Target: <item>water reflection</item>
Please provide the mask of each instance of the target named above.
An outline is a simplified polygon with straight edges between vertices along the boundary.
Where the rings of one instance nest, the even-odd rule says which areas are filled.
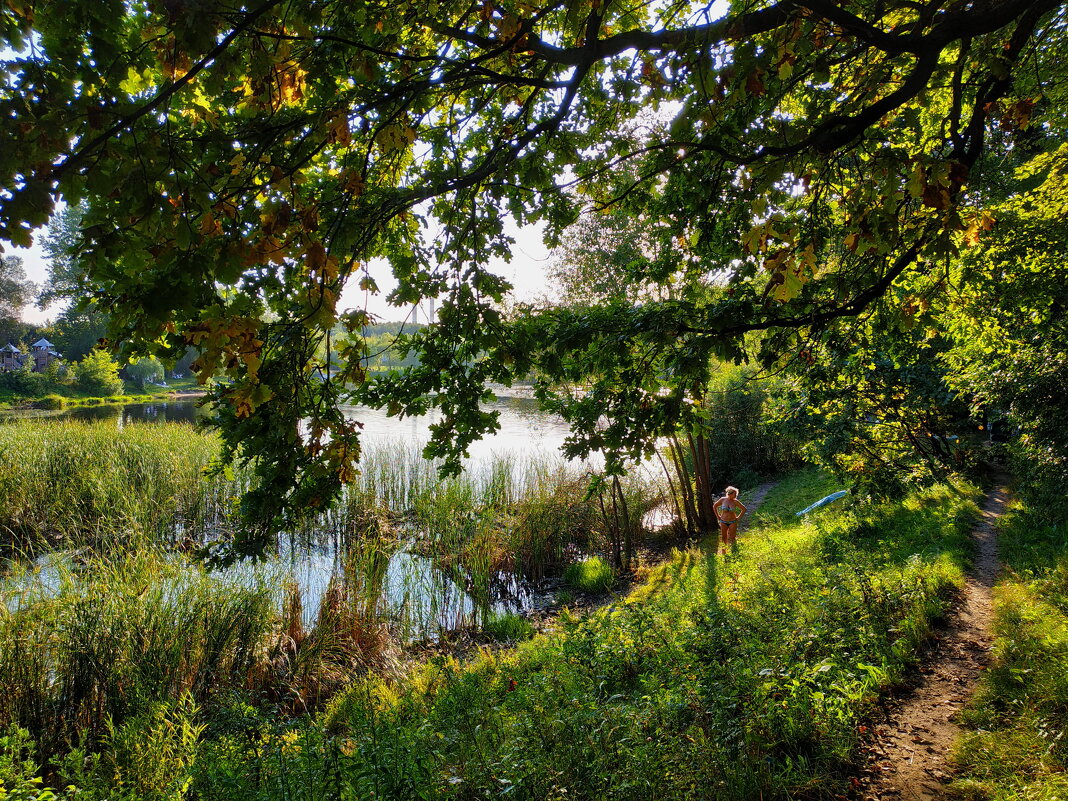
[[[337,534],[341,527],[323,519],[320,530],[280,538],[278,559],[269,569],[279,571],[279,594],[288,581],[296,582],[300,590],[305,627],[313,625],[319,616],[320,606],[332,582],[343,581],[371,616],[388,620],[404,640],[438,637],[439,632],[482,623],[488,615],[529,612],[539,600],[531,584],[515,573],[496,571],[472,580],[459,565],[443,566],[441,562],[419,553],[414,544],[416,532],[402,531],[392,538],[387,548],[372,559],[365,554],[353,557],[353,544]],[[561,418],[541,411],[534,399],[513,394],[496,398],[482,407],[499,415],[500,431],[470,446],[467,468],[475,474],[504,458],[513,472],[530,459],[554,458],[570,429]],[[362,421],[367,457],[364,470],[373,471],[373,452],[383,447],[410,449],[412,462],[421,462],[417,452],[430,435],[430,426],[439,419],[436,413],[402,419],[390,417],[380,410],[352,406],[345,410],[350,417]],[[114,420],[117,427],[156,422],[198,423],[206,413],[194,399],[135,404],[73,408],[47,417],[78,420]],[[246,563],[218,572],[220,581],[242,581],[261,568]],[[41,579],[47,585],[55,567],[38,563]],[[221,510],[233,505],[226,499],[206,499]],[[207,536],[208,529],[189,534],[198,541]],[[410,485],[413,480],[412,465],[403,474]]]
[[[48,420],[72,420],[88,422],[107,421],[114,421],[119,428],[125,425],[144,422],[151,423],[181,423],[196,424],[204,418],[208,411],[197,406],[196,400],[174,400],[146,403],[118,404],[108,404],[74,407],[61,410],[16,410],[0,413],[0,421],[33,419]]]

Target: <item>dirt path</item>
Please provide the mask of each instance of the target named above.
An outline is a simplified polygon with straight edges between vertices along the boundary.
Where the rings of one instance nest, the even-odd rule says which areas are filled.
[[[962,731],[955,721],[957,714],[971,696],[982,671],[988,663],[992,643],[990,628],[992,615],[991,592],[998,570],[997,545],[994,523],[1004,510],[1008,494],[1004,486],[999,486],[989,493],[983,505],[981,520],[971,534],[978,545],[975,568],[969,577],[960,602],[925,656],[914,686],[899,697],[888,709],[886,719],[875,726],[867,763],[861,775],[854,780],[855,798],[865,801],[888,801],[895,799],[926,801],[946,798],[946,783],[951,777],[947,759]]]
[[[747,511],[738,526],[739,535],[747,530],[752,520],[752,516],[759,507],[768,493],[779,483],[776,481],[770,481],[760,485],[750,493],[747,500],[742,502],[746,504]]]

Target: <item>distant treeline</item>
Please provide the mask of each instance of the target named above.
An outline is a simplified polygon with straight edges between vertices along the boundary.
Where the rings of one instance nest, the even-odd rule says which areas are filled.
[[[416,354],[404,354],[403,349],[398,346],[398,339],[403,335],[411,335],[423,329],[426,325],[410,322],[389,322],[364,326],[360,332],[366,347],[365,366],[371,369],[390,370],[416,366],[420,363]]]

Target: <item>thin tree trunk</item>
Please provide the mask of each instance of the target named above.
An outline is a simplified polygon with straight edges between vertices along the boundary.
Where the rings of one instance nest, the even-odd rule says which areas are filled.
[[[718,532],[717,520],[713,508],[714,502],[711,485],[711,468],[709,454],[708,442],[705,436],[695,437],[688,433],[688,439],[694,464],[696,505],[699,518],[699,525],[703,533]]]
[[[674,506],[676,517],[675,533],[678,534],[680,526],[684,533],[686,529],[686,524],[685,515],[680,498],[678,494],[675,482],[660,450],[657,450],[657,456],[660,462],[669,486],[669,493],[672,505]]]
[[[613,476],[613,492],[618,494],[619,504],[622,510],[622,516],[621,525],[623,537],[623,569],[629,570],[633,553],[633,545],[632,528],[628,505],[620,482],[618,476]]]
[[[695,536],[699,533],[697,528],[699,519],[694,501],[694,490],[690,477],[687,473],[685,465],[685,457],[681,443],[677,437],[673,436],[668,440],[672,451],[672,456],[678,476],[680,494],[685,511],[686,532],[688,536]]]

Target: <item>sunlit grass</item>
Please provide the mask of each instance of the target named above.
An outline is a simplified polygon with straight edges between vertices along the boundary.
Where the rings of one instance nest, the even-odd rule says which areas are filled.
[[[609,564],[599,557],[594,556],[570,565],[565,569],[563,577],[565,584],[575,590],[586,593],[598,593],[607,591],[611,586],[614,579],[614,572]]]
[[[958,747],[956,757],[961,774],[954,786],[963,797],[1001,801],[1011,799],[1062,799],[1068,791],[1068,742],[1064,741],[1068,725],[1068,526],[1044,523],[1020,503],[1015,501],[999,525],[999,554],[1006,567],[1006,575],[995,589],[994,660],[964,716],[969,731]]]
[[[138,425],[117,429],[114,423],[85,423],[66,421],[21,421],[0,425],[0,534],[8,545],[23,548],[37,548],[47,544],[105,547],[128,544],[143,539],[160,540],[173,531],[174,518],[191,516],[202,503],[205,485],[203,471],[217,453],[217,439],[184,426]]]

